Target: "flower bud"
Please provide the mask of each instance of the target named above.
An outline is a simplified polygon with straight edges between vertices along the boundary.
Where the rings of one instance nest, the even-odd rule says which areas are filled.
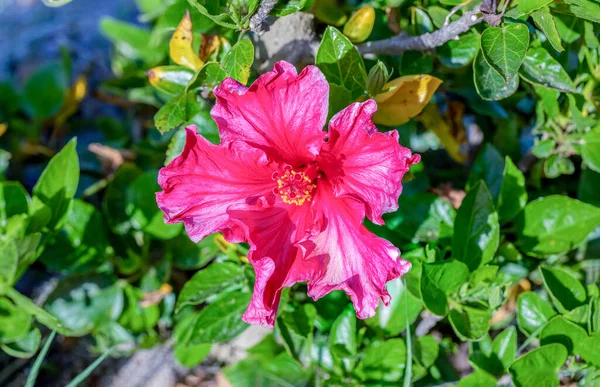
[[[389,78],[389,74],[387,69],[385,65],[379,60],[376,65],[371,68],[368,75],[367,80],[366,87],[367,85],[367,91],[370,96],[374,96],[381,92],[384,86],[387,82]]]
[[[364,6],[354,13],[346,24],[344,28],[343,32],[349,39],[352,43],[360,43],[367,39],[372,32],[375,20],[375,11],[373,7],[369,6]]]

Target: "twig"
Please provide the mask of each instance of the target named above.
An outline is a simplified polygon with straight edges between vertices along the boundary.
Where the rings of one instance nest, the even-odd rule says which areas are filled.
[[[249,26],[251,31],[256,33],[261,34],[269,30],[269,26],[266,20],[272,10],[275,6],[278,0],[262,0],[260,5],[258,9],[255,14],[251,17]]]
[[[452,16],[453,16],[460,10],[465,6],[469,4],[472,0],[466,0],[466,1],[453,7],[448,14],[445,19],[444,26],[446,26],[450,23]]]
[[[457,20],[431,33],[427,33],[419,36],[397,36],[384,40],[369,42],[359,45],[358,49],[361,54],[379,54],[398,55],[406,51],[427,51],[440,46],[453,39],[462,33],[466,32],[473,26],[483,21],[479,7],[467,12]]]

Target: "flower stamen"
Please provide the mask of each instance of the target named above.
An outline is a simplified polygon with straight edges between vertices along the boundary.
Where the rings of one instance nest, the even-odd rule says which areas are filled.
[[[277,186],[273,189],[273,193],[280,195],[284,203],[300,206],[307,201],[312,201],[312,195],[316,187],[308,176],[303,172],[296,172],[287,164],[283,169],[283,175],[276,171],[272,175],[272,179],[276,180]]]

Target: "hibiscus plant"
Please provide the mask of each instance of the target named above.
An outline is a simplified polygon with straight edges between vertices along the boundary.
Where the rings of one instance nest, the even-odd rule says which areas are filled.
[[[105,17],[98,28],[112,44],[112,78],[92,87],[97,98],[121,112],[119,118],[94,117],[100,140],[88,141],[76,121],[89,89],[85,76],[70,75],[69,60],[43,67],[32,75],[22,91],[8,83],[0,84],[0,297],[0,365],[10,364],[10,358],[30,359],[27,384],[32,386],[56,336],[89,339],[89,350],[100,358],[76,380],[79,384],[106,357],[124,358],[138,351],[165,346],[180,365],[190,368],[217,363],[220,377],[232,386],[393,385],[523,386],[600,385],[600,125],[598,120],[600,69],[600,4],[595,0],[373,0],[137,0],[140,24]],[[238,340],[251,342],[235,360],[215,356],[215,348]],[[53,278],[43,296],[23,285],[39,274]],[[44,160],[33,183],[20,163],[39,163]],[[13,371],[0,371],[1,385]],[[56,7],[70,2],[46,2]]]

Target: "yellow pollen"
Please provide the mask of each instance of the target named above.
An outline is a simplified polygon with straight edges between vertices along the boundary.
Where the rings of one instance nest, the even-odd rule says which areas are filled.
[[[300,206],[306,202],[311,201],[313,192],[316,187],[316,185],[312,183],[310,178],[303,172],[297,172],[288,167],[284,169],[284,174],[280,176],[278,172],[273,173],[273,178],[276,182],[277,186],[273,190],[274,193],[280,195],[284,203]]]

